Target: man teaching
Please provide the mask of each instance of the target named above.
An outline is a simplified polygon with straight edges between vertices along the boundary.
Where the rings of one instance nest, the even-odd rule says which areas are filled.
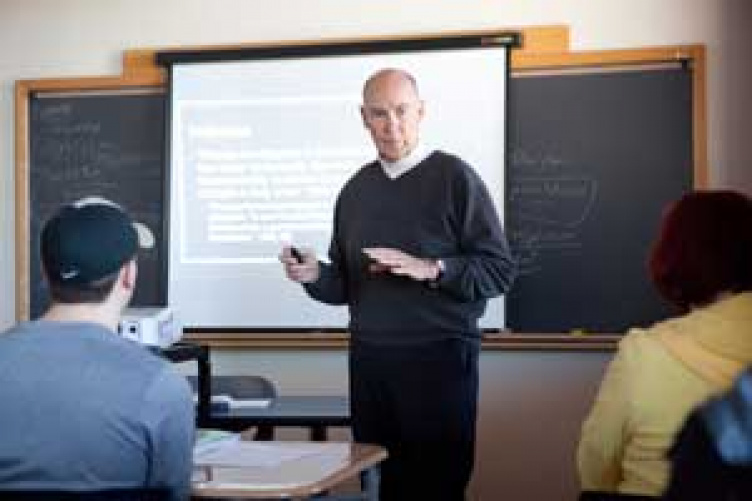
[[[402,69],[382,69],[370,77],[363,86],[362,118],[380,157],[359,169],[340,191],[335,207],[333,234],[329,252],[330,264],[319,262],[311,251],[303,250],[299,261],[286,246],[280,257],[289,279],[303,284],[308,295],[324,304],[348,304],[350,340],[349,363],[353,435],[357,442],[380,444],[388,449],[389,457],[382,469],[381,498],[385,500],[429,499],[434,500],[462,500],[473,466],[478,393],[479,320],[489,299],[507,292],[517,270],[488,190],[474,170],[457,156],[424,148],[419,139],[419,128],[425,112],[415,79]]]

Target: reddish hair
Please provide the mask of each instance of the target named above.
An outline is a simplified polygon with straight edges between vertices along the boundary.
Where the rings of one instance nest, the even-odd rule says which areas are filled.
[[[670,206],[664,215],[659,235],[653,246],[649,262],[651,278],[659,291],[667,300],[686,311],[691,307],[711,303],[721,292],[738,292],[752,290],[752,200],[743,194],[731,191],[711,190],[688,193]]]

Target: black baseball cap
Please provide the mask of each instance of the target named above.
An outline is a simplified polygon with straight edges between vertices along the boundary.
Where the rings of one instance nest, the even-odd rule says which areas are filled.
[[[123,209],[113,202],[99,197],[89,197],[62,207],[45,223],[41,236],[41,257],[46,274],[52,282],[74,285],[86,285],[105,277],[119,270],[123,264],[135,257],[139,247],[145,248],[153,246],[154,240],[149,230],[142,223],[135,223]]]

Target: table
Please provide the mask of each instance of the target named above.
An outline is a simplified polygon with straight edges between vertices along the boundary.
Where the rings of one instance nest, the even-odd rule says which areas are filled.
[[[238,409],[232,409],[225,411],[212,410],[206,422],[206,427],[238,432],[256,426],[259,430],[258,439],[269,440],[273,439],[273,428],[278,427],[306,427],[310,429],[310,438],[314,441],[323,441],[327,439],[327,428],[334,426],[350,426],[350,412],[348,396],[323,395],[291,396],[281,395],[273,399],[269,406]]]
[[[316,443],[312,442],[264,442],[272,447],[287,447],[302,444],[307,448],[316,448],[317,453],[286,461],[272,467],[228,466],[198,466],[192,486],[192,498],[276,499],[306,499],[314,497],[318,501],[325,500],[340,501],[357,499],[372,501],[379,501],[379,465],[388,455],[382,446],[337,442]],[[339,484],[358,475],[362,476],[362,492],[352,496],[328,495],[327,491]]]
[[[210,405],[211,381],[210,347],[183,341],[162,349],[154,348],[155,353],[173,362],[197,361],[198,383],[197,426],[204,428],[212,428],[238,432],[254,427],[258,427],[257,440],[273,440],[275,427],[306,427],[310,429],[310,439],[314,441],[325,441],[327,437],[327,428],[335,426],[350,427],[350,410],[348,397],[341,395],[312,395],[298,396],[280,395],[274,398],[268,407],[233,409],[225,411],[212,410]]]

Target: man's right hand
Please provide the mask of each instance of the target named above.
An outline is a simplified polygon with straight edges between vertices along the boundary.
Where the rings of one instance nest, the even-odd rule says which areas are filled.
[[[313,251],[309,249],[300,249],[299,253],[303,257],[301,262],[293,256],[291,246],[284,246],[279,257],[280,262],[282,263],[287,277],[291,280],[300,283],[309,283],[317,281],[319,277],[319,264]]]

